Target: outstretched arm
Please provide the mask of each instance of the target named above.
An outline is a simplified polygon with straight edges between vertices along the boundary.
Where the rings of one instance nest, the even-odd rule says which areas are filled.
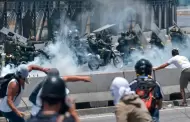
[[[153,70],[159,70],[164,68],[170,65],[169,63],[164,63],[166,64],[163,64],[160,66],[156,68],[153,68]]]
[[[69,105],[70,103],[69,107],[70,105],[68,112],[69,110],[69,112],[74,118],[76,122],[80,122],[79,116],[76,110],[75,100],[70,97],[67,98]]]
[[[47,73],[49,69],[48,68],[44,68],[37,65],[32,65],[28,66],[29,73],[30,72],[33,70],[36,70],[41,71],[45,73]]]
[[[64,81],[69,82],[73,82],[82,81],[87,82],[91,82],[91,77],[87,76],[64,76],[63,79]]]

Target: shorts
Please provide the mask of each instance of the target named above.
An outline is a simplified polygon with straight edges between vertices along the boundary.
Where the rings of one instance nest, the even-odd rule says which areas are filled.
[[[188,83],[190,80],[190,68],[188,68],[186,69],[181,72],[180,81],[180,88],[187,88]]]

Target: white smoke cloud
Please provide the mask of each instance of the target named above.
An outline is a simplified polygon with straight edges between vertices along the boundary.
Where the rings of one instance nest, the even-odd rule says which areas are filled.
[[[72,24],[69,20],[67,23],[64,23],[63,18],[61,21],[61,27],[59,31],[60,32],[57,36],[56,38],[56,42],[48,45],[48,46],[43,49],[44,51],[48,53],[48,55],[53,55],[54,57],[50,60],[48,60],[44,58],[40,57],[36,57],[34,60],[34,61],[28,63],[27,65],[36,64],[34,65],[39,65],[43,67],[50,68],[55,68],[59,69],[60,73],[60,74],[65,75],[71,75],[81,71],[80,70],[78,66],[77,66],[75,61],[76,57],[75,56],[72,52],[68,47],[66,43],[67,40],[65,39],[67,35],[68,30]],[[2,76],[8,73],[14,72],[15,70],[13,67],[12,70],[10,66],[5,66],[7,67],[2,68],[1,75]],[[45,74],[41,72],[37,71],[32,71],[31,74],[31,76],[44,76]]]
[[[87,16],[90,15],[91,17],[91,22],[96,24],[102,26],[106,24],[118,24],[119,26],[119,31],[128,28],[130,24],[129,20],[130,22],[131,17],[135,19],[137,19],[135,15],[130,13],[136,13],[145,15],[150,16],[150,12],[149,9],[145,9],[144,2],[138,3],[139,2],[134,2],[131,0],[125,1],[127,0],[116,0],[118,1],[112,0],[93,0],[94,4],[95,4],[99,3],[94,10],[99,12],[100,16],[100,21],[98,21],[98,19],[95,14],[90,13],[86,12],[81,14],[85,14],[82,19],[87,20]],[[56,38],[57,42],[55,44],[51,44],[47,46],[44,50],[48,52],[50,54],[56,56],[50,61],[48,61],[39,57],[36,57],[35,60],[27,64],[28,65],[33,64],[40,65],[43,67],[53,67],[58,68],[61,74],[64,75],[69,75],[89,71],[88,67],[84,68],[84,66],[80,67],[76,65],[76,57],[68,47],[66,44],[66,40],[65,38],[67,34],[67,33],[71,26],[77,26],[72,22],[67,19],[65,22],[65,18],[61,18],[61,27],[59,31],[59,36],[58,34]],[[163,63],[168,60],[171,56],[171,49],[172,49],[171,45],[167,45],[165,49],[161,50],[157,48],[149,49],[145,50],[145,53],[143,54],[137,51],[132,54],[132,58],[134,62],[135,62],[141,58],[145,58],[150,60],[153,64],[154,66],[159,65]],[[115,68],[111,63],[107,66],[102,68],[102,67],[97,71],[101,72],[112,72],[122,70]],[[10,66],[5,66],[2,70],[1,76],[11,72],[14,72],[15,69],[11,69]],[[187,56],[189,55],[188,50],[189,49],[187,49],[180,50],[180,54]],[[38,72],[32,72],[32,75],[45,75],[45,74]],[[141,23],[145,23],[145,27],[147,22],[148,23],[152,23],[146,20],[143,19],[138,21],[144,21]],[[86,30],[83,27],[82,31]],[[65,17],[63,12],[63,17]],[[190,46],[189,41],[188,44]],[[133,63],[132,68],[134,65]],[[82,24],[85,25],[85,23]],[[126,4],[123,3],[128,3]]]
[[[9,73],[12,73],[16,70],[13,68],[9,65],[8,65],[4,67],[3,67],[1,71],[1,76],[4,76]]]

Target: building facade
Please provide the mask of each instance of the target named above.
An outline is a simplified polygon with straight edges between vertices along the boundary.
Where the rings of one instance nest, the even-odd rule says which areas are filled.
[[[39,0],[8,0],[8,2],[0,2],[0,21],[1,19],[0,27],[7,27],[20,34],[27,38],[34,36],[36,40],[41,40],[43,36],[46,36],[45,40],[49,40],[53,37],[53,33],[59,30],[61,25],[68,24],[66,25],[73,24],[79,29],[83,35],[87,30],[91,32],[96,29],[107,24],[116,24],[117,26],[116,30],[119,32],[128,29],[130,25],[139,24],[143,31],[150,30],[151,23],[156,23],[159,28],[162,29],[172,26],[173,22],[177,20],[176,13],[176,4],[175,0],[113,0]]]

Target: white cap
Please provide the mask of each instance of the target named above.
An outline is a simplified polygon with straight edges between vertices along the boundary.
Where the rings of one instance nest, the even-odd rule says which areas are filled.
[[[20,65],[16,70],[15,75],[16,73],[16,76],[20,77],[26,80],[25,81],[28,85],[29,83],[27,79],[29,73],[28,69],[26,65]]]

